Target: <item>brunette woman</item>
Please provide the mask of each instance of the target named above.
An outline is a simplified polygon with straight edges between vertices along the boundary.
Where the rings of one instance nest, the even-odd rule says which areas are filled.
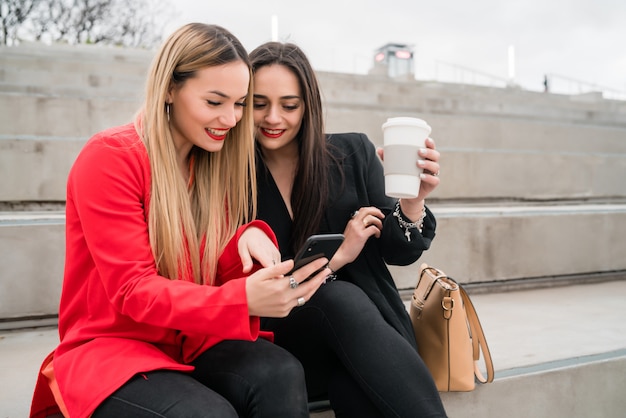
[[[309,235],[315,233],[344,233],[345,241],[330,261],[329,267],[334,273],[304,306],[295,308],[286,318],[265,318],[261,325],[274,332],[276,343],[293,353],[304,365],[310,400],[329,399],[337,417],[445,417],[445,412],[432,378],[418,354],[409,316],[385,263],[405,265],[415,262],[429,246],[435,234],[435,218],[425,205],[425,199],[439,183],[439,155],[432,138],[414,159],[425,171],[417,198],[397,200],[385,196],[382,165],[374,146],[364,134],[325,134],[319,86],[308,59],[296,45],[271,42],[256,48],[250,55],[254,73],[254,102],[258,163],[258,218],[267,221],[276,234],[283,257],[290,258]]]

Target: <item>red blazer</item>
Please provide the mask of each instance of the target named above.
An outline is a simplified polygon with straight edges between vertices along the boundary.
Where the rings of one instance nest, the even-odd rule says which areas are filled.
[[[202,286],[186,280],[170,280],[158,275],[149,240],[147,224],[150,188],[150,166],[146,149],[131,123],[130,124],[101,132],[89,140],[77,158],[68,176],[66,212],[66,255],[64,279],[59,312],[60,343],[43,364],[42,371],[52,362],[53,374],[67,413],[76,418],[88,417],[101,402],[137,373],[160,369],[187,371],[193,370],[189,363],[201,352],[223,340],[255,340],[263,333],[259,331],[259,318],[249,316],[245,287],[245,279],[237,250],[237,241],[243,231],[251,225],[261,228],[276,242],[275,236],[268,225],[259,220],[240,227],[220,257],[217,272],[217,286]],[[40,373],[31,408],[31,417],[42,417],[58,409],[47,378]]]

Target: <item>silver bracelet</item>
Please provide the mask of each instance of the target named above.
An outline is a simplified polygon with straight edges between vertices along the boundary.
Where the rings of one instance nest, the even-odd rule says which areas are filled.
[[[397,218],[399,225],[405,229],[405,235],[409,243],[411,241],[410,236],[410,228],[416,228],[419,232],[421,234],[423,230],[423,222],[426,216],[425,206],[423,207],[421,216],[417,222],[408,222],[403,219],[400,213],[400,201],[398,200],[396,204],[395,209],[392,215]]]
[[[330,266],[330,261],[326,266],[331,272],[325,279],[323,283],[324,284],[325,284],[330,281],[335,281],[337,278],[337,271],[333,270]]]

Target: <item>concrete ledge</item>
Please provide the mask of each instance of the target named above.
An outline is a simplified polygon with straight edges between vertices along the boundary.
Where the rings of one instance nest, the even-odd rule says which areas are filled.
[[[2,254],[3,266],[0,272],[0,320],[7,320],[57,315],[63,277],[65,246],[65,229],[64,214],[58,212],[28,213],[0,213],[0,254]]]
[[[503,283],[522,279],[571,276],[587,273],[591,275],[626,270],[626,204],[603,204],[591,205],[579,205],[431,207],[438,220],[437,236],[432,246],[416,264],[402,267],[390,266],[399,289],[411,289],[415,286],[419,264],[424,262],[440,268],[462,283]],[[0,318],[13,318],[56,315],[62,280],[65,245],[64,214],[60,212],[0,212],[0,251],[8,261],[0,272]],[[599,235],[603,240],[588,239]]]
[[[626,204],[601,204],[593,205],[580,204],[576,205],[481,206],[432,206],[433,211],[438,221],[437,235],[431,247],[415,265],[404,267],[390,266],[399,289],[411,289],[416,283],[419,264],[425,262],[442,269],[451,276],[464,283],[503,281],[515,279],[626,270],[626,208]]]
[[[492,384],[480,386],[473,392],[463,393],[443,393],[442,398],[448,414],[449,418],[488,418],[505,416],[509,418],[543,417],[558,418],[585,418],[589,417],[622,418],[626,407],[626,399],[623,395],[623,389],[626,384],[626,352],[622,351],[620,355],[602,360],[588,362],[584,359],[572,359],[572,365],[565,367],[549,368],[532,372],[523,372],[514,376],[496,379]]]
[[[499,418],[503,416],[510,418],[544,417],[557,418],[586,418],[590,417],[621,418],[626,407],[626,400],[623,396],[622,389],[626,383],[626,351],[622,350],[618,355],[599,360],[582,359],[569,359],[570,366],[547,365],[538,371],[522,371],[514,376],[498,378],[492,384],[480,385],[472,392],[460,392],[440,393],[449,418]],[[335,418],[333,411],[325,411],[311,414],[311,418]]]

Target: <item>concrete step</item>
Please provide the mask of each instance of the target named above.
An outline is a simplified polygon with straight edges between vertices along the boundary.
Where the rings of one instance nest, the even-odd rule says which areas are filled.
[[[386,76],[343,74],[324,72],[317,73],[324,90],[324,96],[328,103],[348,107],[353,106],[363,109],[386,109],[389,113],[406,112],[412,110],[419,112],[431,112],[437,114],[461,114],[536,119],[550,121],[624,126],[626,119],[626,101],[606,100],[600,95],[567,95],[547,94],[522,90],[517,88],[501,88],[462,84],[441,83],[429,81],[401,80],[390,79]],[[594,112],[589,112],[590,107],[594,108]]]
[[[399,289],[412,289],[416,282],[419,263],[424,262],[439,267],[460,282],[475,285],[514,282],[533,279],[558,282],[560,278],[572,276],[612,274],[626,277],[626,203],[607,204],[484,206],[431,206],[438,221],[437,236],[432,246],[417,263],[406,267],[390,266]],[[0,212],[0,258],[4,267],[0,270],[0,319],[8,320],[55,316],[57,312],[63,273],[65,232],[63,212],[56,211],[24,212]],[[595,236],[603,239],[589,239]]]
[[[440,112],[428,106],[394,110],[382,107],[376,108],[361,108],[356,101],[349,103],[325,103],[328,132],[363,131],[378,146],[382,146],[382,125],[389,117],[402,116],[409,116],[421,118],[427,121],[432,128],[431,136],[437,143],[438,147],[454,149],[485,150],[497,151],[502,150],[512,150],[524,152],[626,153],[626,120],[620,125],[589,123],[571,123],[566,120],[544,120],[539,113],[527,118],[520,118],[483,114],[470,115],[460,112]]]
[[[0,263],[3,267],[0,271],[0,327],[14,327],[8,322],[17,318],[37,318],[55,316],[58,312],[58,308],[63,277],[65,246],[65,219],[64,212],[10,212],[0,213]]]
[[[145,82],[145,76],[155,51],[98,45],[59,45],[23,44],[16,47],[0,47],[0,84],[7,88],[11,86],[17,88],[29,86],[42,89],[51,93],[60,92],[68,88],[81,90],[86,94],[110,96],[113,92],[122,97],[129,93],[124,93],[125,88],[129,87],[132,93],[138,85],[142,89]]]
[[[143,97],[145,85],[145,76],[133,78],[130,77],[122,79],[108,75],[95,75],[91,74],[89,77],[94,86],[90,87],[79,85],[69,80],[67,85],[40,85],[27,82],[17,83],[0,82],[0,93],[14,94],[33,95],[39,97],[72,97],[81,98],[85,97],[116,98],[131,98],[135,100],[139,100]],[[76,77],[76,74],[68,74],[68,78]]]
[[[615,418],[623,417],[623,413],[626,402],[620,392],[626,382],[624,376],[626,369],[626,350],[622,349],[615,352],[594,356],[579,357],[520,370],[514,375],[504,375],[491,385],[480,387],[475,391],[467,393],[445,393],[441,396],[450,418],[485,418],[505,416],[511,418],[535,417],[540,418],[585,418],[592,417]]]
[[[140,101],[129,97],[100,98],[95,96],[88,96],[76,97],[0,92],[0,106],[3,110],[0,114],[0,135],[17,136],[34,136],[72,138],[77,136],[86,138],[97,132],[112,126],[126,123],[132,120],[140,105]]]
[[[594,152],[546,151],[510,149],[490,149],[454,148],[441,146],[441,183],[430,199],[479,201],[484,200],[538,201],[581,200],[597,200],[626,198],[626,182],[620,181],[626,174],[626,149],[623,153],[598,151]],[[10,182],[0,182],[0,201],[64,201],[66,177],[75,159],[88,137],[87,128],[94,128],[131,121],[120,119],[112,121],[119,108],[112,106],[126,107],[129,113],[134,104],[128,101],[109,102],[110,108],[103,108],[104,102],[99,103],[100,108],[91,115],[90,105],[96,100],[86,99],[82,102],[85,107],[71,105],[64,108],[61,104],[68,105],[72,99],[60,98],[56,111],[60,120],[67,120],[60,113],[76,111],[91,122],[79,129],[79,119],[70,119],[73,123],[62,124],[58,129],[69,134],[72,128],[76,128],[74,135],[56,136],[33,134],[0,134],[0,177],[14,179]],[[31,132],[42,132],[55,122],[40,115],[31,127]],[[17,103],[28,101],[25,95],[14,98]],[[29,118],[16,112],[15,118]],[[0,119],[9,117],[0,114]]]
[[[540,152],[557,153],[579,153],[596,155],[601,154],[626,154],[626,120],[620,125],[589,123],[570,123],[565,120],[557,121],[548,121],[541,119],[539,114],[531,118],[516,118],[484,114],[472,115],[461,113],[440,113],[429,107],[396,110],[385,108],[361,109],[358,102],[337,104],[326,102],[327,126],[329,132],[357,131],[364,132],[378,146],[382,145],[382,125],[389,116],[415,116],[427,120],[433,129],[431,135],[442,149],[478,151],[514,151],[528,153],[530,162]],[[130,120],[141,104],[144,86],[142,82],[117,80],[121,86],[119,90],[113,89],[92,90],[78,86],[59,87],[55,91],[46,85],[8,85],[0,83],[0,108],[6,109],[0,116],[0,135],[88,136],[102,129]]]
[[[443,145],[440,149],[442,153],[440,175],[442,179],[440,186],[431,194],[431,198],[469,200],[492,199],[496,200],[557,201],[567,199],[602,199],[620,197],[626,197],[626,182],[615,180],[626,176],[626,153],[547,151],[504,149],[465,149],[450,148]]]
[[[421,111],[428,109],[437,114],[461,113],[536,118],[576,122],[585,121],[604,124],[618,123],[624,125],[626,114],[626,104],[620,101],[604,100],[601,96],[590,94],[569,96],[525,91],[518,88],[500,88],[426,81],[392,79],[379,75],[361,75],[318,72],[328,103],[339,103],[383,107],[390,111],[414,109]],[[39,43],[25,43],[15,47],[0,47],[0,82],[19,85],[66,86],[80,86],[89,90],[101,88],[115,89],[116,80],[122,81],[127,77],[143,77],[155,51],[93,45],[46,45]],[[594,112],[589,112],[589,105],[594,106]]]
[[[86,137],[45,137],[24,135],[18,136],[6,136],[0,135],[0,178],[12,180],[0,182],[0,202],[65,202],[67,176],[76,158],[86,141]]]
[[[426,118],[433,128],[433,137],[441,141],[439,145],[454,148],[543,150],[561,152],[626,152],[626,142],[622,141],[626,127],[626,102],[586,95],[568,96],[533,92],[510,88],[506,89],[411,80],[402,82],[380,76],[318,72],[330,131],[364,131],[376,143],[380,143],[382,123],[390,116],[416,116]],[[10,112],[6,118],[0,119],[0,134],[30,134],[54,136],[71,135],[89,135],[95,132],[94,126],[78,130],[72,125],[79,121],[87,127],[89,123],[79,109],[64,114],[63,108],[74,108],[71,104],[53,101],[53,97],[72,97],[83,100],[74,107],[91,109],[110,108],[105,104],[84,102],[87,97],[118,100],[131,98],[134,104],[130,113],[122,106],[114,116],[104,116],[110,120],[128,120],[139,105],[143,92],[146,72],[154,51],[81,45],[59,45],[26,44],[16,47],[0,47],[0,93],[0,109],[32,109],[37,116],[26,119]],[[17,106],[11,104],[16,94],[36,95],[41,103],[24,102]],[[72,127],[67,131],[56,131],[57,120],[63,120]]]
[[[423,262],[438,266],[463,283],[480,283],[535,278],[554,278],[562,276],[621,271],[626,271],[626,203],[588,204],[518,204],[507,205],[502,204],[441,206],[431,205],[438,222],[437,233],[430,249],[425,252],[418,263]],[[412,288],[417,279],[417,264],[408,268],[391,267],[399,289]]]
[[[626,405],[623,389],[626,384],[626,322],[622,320],[626,314],[626,280],[590,284],[498,293],[478,294],[470,293],[483,327],[493,360],[496,373],[494,383],[478,386],[472,393],[442,393],[444,404],[450,418],[532,417],[569,418],[586,418],[590,417],[621,418]],[[0,331],[0,409],[3,417],[17,418],[27,415],[38,368],[42,360],[59,342],[56,327]],[[330,412],[311,414],[317,418],[329,418],[335,416]]]

